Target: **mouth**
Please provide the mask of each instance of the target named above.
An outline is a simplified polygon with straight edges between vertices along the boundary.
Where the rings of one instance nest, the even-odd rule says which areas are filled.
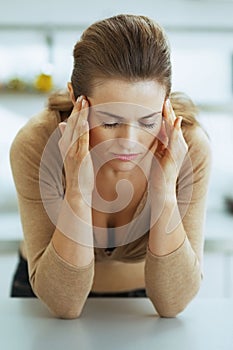
[[[141,153],[129,154],[119,154],[113,153],[113,157],[116,159],[123,161],[131,161],[136,159],[140,154]]]

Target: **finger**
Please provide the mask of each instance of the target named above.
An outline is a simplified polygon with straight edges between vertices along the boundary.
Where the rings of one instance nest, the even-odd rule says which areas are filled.
[[[82,135],[86,132],[86,128],[83,129],[83,121],[87,122],[88,116],[88,106],[89,106],[88,102],[83,95],[80,95],[77,100],[75,104],[71,114],[69,117],[65,126],[61,123],[60,129],[62,133],[62,137],[59,143],[61,149],[63,154],[65,155],[69,153],[69,157],[74,158],[76,154],[79,149],[79,140]],[[88,140],[88,149],[89,147],[89,138]]]
[[[167,132],[166,123],[164,119],[162,122],[162,123],[159,133],[157,136],[157,137],[161,143],[162,145],[163,143],[164,147],[167,147],[169,140],[169,138]]]
[[[72,139],[73,134],[79,118],[80,113],[82,106],[82,101],[84,97],[83,95],[80,95],[77,99],[75,103],[72,111],[71,114],[68,119],[68,130],[70,131],[71,139]]]
[[[172,107],[171,103],[169,99],[167,99],[164,104],[163,109],[163,114],[164,118],[170,125],[174,125],[174,124],[176,117],[175,113]]]
[[[160,158],[165,156],[171,158],[173,158],[172,152],[174,151],[174,146],[178,139],[179,129],[178,130],[179,124],[179,119],[177,119],[174,124],[173,127],[166,121],[164,121],[164,125],[167,127],[164,126],[164,130],[161,131],[161,138],[162,142],[160,143],[156,153]],[[169,136],[168,138],[167,134],[168,132]]]
[[[79,125],[83,125],[84,124],[83,121],[87,121],[89,113],[89,104],[86,98],[84,97],[83,96],[81,103],[81,107],[79,112],[79,116],[78,123]]]
[[[158,147],[159,140],[156,138],[155,138],[147,153],[147,156],[144,158],[145,164],[152,161],[156,153],[156,151]],[[143,162],[142,164],[144,164]]]
[[[74,127],[77,123],[81,109],[82,109],[82,102],[85,97],[84,95],[80,95],[77,99],[73,106],[72,112],[71,113],[67,121],[68,127],[71,126],[71,128],[75,128]]]
[[[67,122],[66,124],[66,122],[63,122],[59,123],[58,127],[59,125],[59,129],[61,133],[61,135],[63,135],[66,127]]]
[[[82,135],[79,137],[78,146],[78,152],[81,159],[84,158],[89,151],[89,125],[87,120],[83,120],[82,123],[81,127],[81,131]]]
[[[79,112],[78,118],[76,124],[73,134],[72,142],[76,142],[80,137],[83,133],[83,124],[84,126],[86,121],[87,123],[89,111],[88,107],[89,105],[87,100],[83,97],[81,103],[81,108]]]
[[[182,153],[183,155],[187,153],[188,149],[188,147],[183,135],[181,127],[182,119],[182,117],[177,117],[175,121],[173,131],[170,139],[169,142],[168,148],[170,155],[173,159],[174,160],[180,164],[180,163],[179,159],[183,159],[182,157]]]
[[[63,160],[65,157],[66,153],[69,146],[69,142],[66,141],[64,137],[63,139],[63,137],[66,127],[66,122],[60,122],[58,126],[61,133],[61,137],[58,142],[59,147]]]
[[[66,140],[65,144],[70,144],[72,141],[73,133],[78,119],[80,106],[81,100],[81,96],[77,99],[77,103],[74,106],[70,115],[67,119],[67,120],[64,127],[64,122],[63,122],[59,124],[59,128],[61,132],[62,136],[62,140],[61,141],[62,143],[64,138]]]
[[[174,123],[174,127],[178,130],[180,131],[181,130],[182,118],[183,120],[182,116],[178,116],[180,117],[177,117]]]
[[[74,102],[74,106],[71,114],[70,117],[72,117],[72,115],[80,111],[82,106],[82,101],[84,97],[84,95],[80,95],[77,99],[75,103]]]
[[[169,147],[171,143],[178,139],[183,139],[183,135],[181,127],[182,119],[182,117],[180,116],[178,117],[177,117],[174,123],[174,127],[172,131],[171,136],[169,140]]]
[[[66,122],[59,123],[59,128],[61,132],[62,136],[60,140],[59,141],[59,145],[60,149],[64,158],[68,151],[70,156],[73,156],[73,153],[75,153],[75,150],[73,146],[72,140],[76,124],[79,116],[79,112],[81,108],[81,103],[83,96],[79,96],[73,108],[71,113]]]
[[[150,149],[150,151],[152,154],[153,155],[154,155],[158,146],[158,142],[159,142],[157,138],[156,137]]]
[[[155,155],[160,158],[162,158],[164,156],[167,149],[167,147],[165,147],[165,145],[159,141],[158,143],[158,147],[157,147]]]
[[[68,119],[67,124],[67,132],[66,136],[69,140],[72,145],[73,145],[74,142],[76,142],[80,135],[79,131],[79,122],[81,114],[83,101],[85,97],[82,95],[80,95],[75,103],[71,114]]]

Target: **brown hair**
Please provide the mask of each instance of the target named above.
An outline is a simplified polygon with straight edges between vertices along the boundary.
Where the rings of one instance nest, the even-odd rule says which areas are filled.
[[[166,97],[170,97],[175,111],[180,111],[184,122],[190,125],[197,124],[194,111],[194,105],[190,99],[185,95],[170,95],[171,89],[171,72],[170,49],[168,41],[165,32],[157,23],[145,16],[131,15],[118,15],[97,22],[93,24],[84,31],[80,40],[76,44],[73,51],[74,62],[71,80],[76,99],[80,95],[91,96],[93,87],[102,79],[108,78],[125,80],[135,82],[141,80],[155,80],[165,87]],[[53,110],[58,110],[67,117],[73,106],[67,93],[56,93],[50,96],[48,107]]]

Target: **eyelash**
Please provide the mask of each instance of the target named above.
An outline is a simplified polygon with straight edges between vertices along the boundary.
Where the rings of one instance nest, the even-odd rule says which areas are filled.
[[[119,123],[114,123],[110,124],[106,123],[104,123],[101,125],[105,128],[109,128],[110,129],[115,128],[121,126],[121,124]],[[141,126],[148,129],[152,129],[158,124],[154,123],[150,124],[146,124],[140,123]]]
[[[114,128],[121,125],[118,123],[106,124],[108,123],[104,123],[101,125],[105,128],[111,128],[109,129]]]

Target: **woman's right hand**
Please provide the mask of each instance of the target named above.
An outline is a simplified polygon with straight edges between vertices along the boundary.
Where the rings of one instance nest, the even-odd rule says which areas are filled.
[[[59,147],[64,163],[66,183],[66,194],[71,198],[79,196],[86,196],[88,201],[90,200],[94,186],[94,176],[92,160],[89,150],[89,126],[88,122],[89,104],[84,96],[79,96],[75,104],[72,112],[66,122],[59,123],[59,126],[62,136],[59,141]]]

